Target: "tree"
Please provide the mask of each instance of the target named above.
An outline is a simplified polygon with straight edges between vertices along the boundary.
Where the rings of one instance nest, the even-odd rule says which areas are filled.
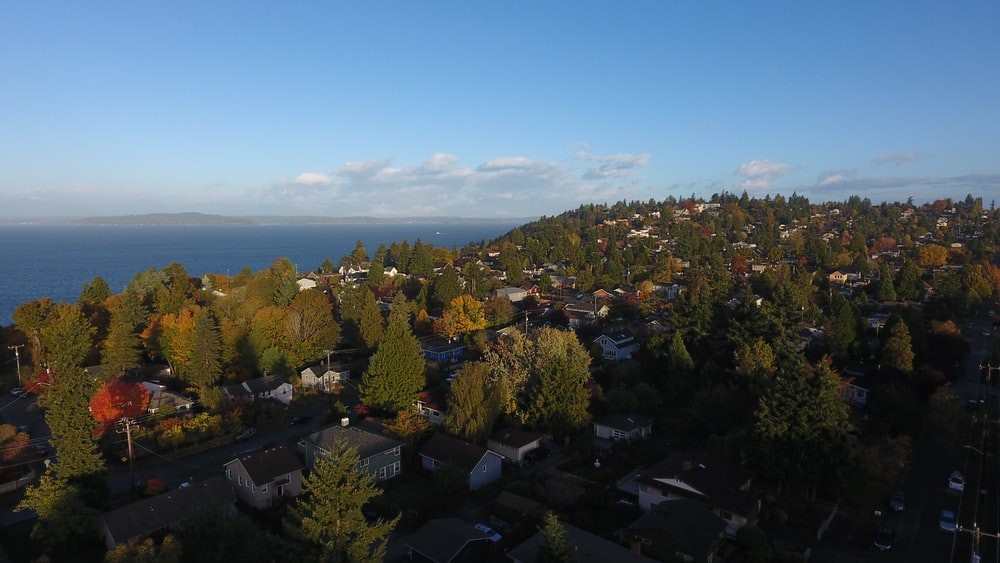
[[[451,434],[461,437],[470,442],[481,443],[490,435],[501,407],[499,394],[494,392],[490,379],[489,364],[481,362],[466,362],[452,384],[447,414],[444,423],[445,429]]]
[[[487,299],[484,305],[484,310],[489,326],[496,327],[505,325],[513,321],[516,310],[510,300],[502,296],[494,296]]]
[[[876,299],[880,301],[896,301],[898,297],[895,287],[891,270],[887,265],[883,265],[880,270],[880,276],[876,291]]]
[[[284,325],[284,346],[291,363],[297,365],[313,360],[325,350],[335,347],[339,338],[339,328],[333,316],[333,309],[326,295],[319,290],[306,290],[298,293],[292,300],[285,312]]]
[[[140,364],[142,356],[142,343],[139,336],[139,331],[141,319],[137,319],[133,307],[141,307],[141,303],[132,294],[126,294],[118,301],[118,306],[112,314],[109,332],[103,344],[101,359],[102,364],[112,377]]]
[[[102,277],[98,276],[84,285],[76,303],[81,306],[89,304],[102,303],[112,295],[110,288],[105,280]]]
[[[545,515],[543,524],[540,530],[541,540],[535,560],[539,563],[575,563],[578,559],[573,546],[570,542],[566,529],[554,513],[550,512]]]
[[[913,372],[914,357],[909,330],[906,323],[901,320],[892,325],[889,337],[882,346],[880,358],[883,366],[895,369],[905,374],[909,374]]]
[[[102,431],[123,418],[135,418],[145,413],[149,403],[150,397],[149,391],[140,383],[126,381],[120,377],[103,384],[97,392],[91,397],[89,405],[92,416],[102,426],[98,429]]]
[[[384,427],[387,434],[403,441],[407,452],[412,456],[416,450],[416,446],[422,436],[426,434],[430,429],[430,425],[426,418],[414,409],[403,409],[397,413],[396,417],[385,423]]]
[[[85,493],[80,486],[50,471],[43,474],[37,484],[28,486],[25,491],[25,496],[15,510],[32,510],[38,515],[38,519],[31,532],[31,538],[40,541],[58,553],[67,554],[91,541],[97,529],[96,522],[98,511],[84,503]]]
[[[393,413],[411,407],[418,393],[425,385],[425,361],[421,353],[420,345],[408,325],[398,321],[390,323],[384,340],[372,357],[368,369],[363,376],[360,390],[362,402],[378,410]]]
[[[743,344],[738,347],[734,355],[734,366],[737,374],[753,379],[772,376],[776,369],[774,363],[776,358],[772,347],[762,338],[757,338],[750,344]]]
[[[303,481],[303,493],[290,510],[285,522],[289,534],[312,544],[318,549],[316,560],[323,562],[381,562],[385,555],[387,538],[399,521],[399,516],[389,521],[381,519],[370,525],[362,512],[363,506],[380,494],[372,475],[357,470],[360,462],[357,452],[343,441],[338,440],[332,445],[329,456],[318,459],[311,472]]]
[[[198,511],[187,519],[178,533],[183,549],[182,562],[187,563],[216,563],[220,561],[313,561],[301,549],[265,530],[241,513],[232,514],[219,507],[211,507],[205,510]]]
[[[171,534],[167,534],[159,545],[151,538],[131,540],[117,545],[106,553],[104,561],[108,563],[180,563],[182,559],[183,545]]]
[[[435,306],[444,307],[453,301],[456,297],[462,293],[461,283],[457,272],[453,267],[447,266],[442,271],[440,275],[434,280],[432,288],[432,302]]]
[[[53,314],[55,307],[48,297],[20,304],[12,314],[15,325],[29,340],[30,344],[31,357],[36,367],[43,365],[45,361],[45,352],[42,341],[42,333],[48,321],[49,317]]]
[[[551,354],[545,364],[539,366],[538,375],[530,392],[528,422],[548,428],[556,437],[565,437],[586,426],[590,420],[588,409],[590,402],[590,392],[585,386],[589,378],[589,355],[572,334],[553,330],[553,334],[565,334],[573,339],[571,345],[569,339],[563,339],[567,346],[562,349],[562,343],[556,344],[560,349]]]
[[[215,317],[211,310],[206,309],[199,312],[195,318],[194,343],[188,380],[199,389],[204,389],[214,386],[222,375],[221,362],[221,337]]]
[[[857,356],[861,346],[860,339],[862,334],[860,313],[855,306],[839,293],[833,293],[830,306],[831,310],[827,326],[827,338],[830,346],[830,350],[835,359],[842,362]]]
[[[778,479],[781,484],[788,483],[796,485],[813,496],[821,485],[838,492],[848,479],[847,468],[856,444],[850,433],[848,406],[839,396],[840,384],[826,357],[811,370],[797,355],[789,354],[779,359],[779,367],[773,384],[759,400],[751,433],[752,456],[759,470]]]
[[[921,278],[921,271],[918,265],[911,260],[904,260],[903,264],[899,271],[895,286],[897,294],[900,299],[907,300],[918,301],[922,299],[924,293]]]
[[[458,335],[462,335],[485,329],[487,325],[486,315],[480,302],[468,294],[461,294],[452,299],[444,310],[443,317],[435,324],[435,328],[438,333],[450,340]]]
[[[374,296],[371,292],[366,290],[361,305],[361,315],[359,321],[359,329],[361,340],[366,348],[373,350],[376,349],[384,337],[385,331],[385,321],[381,309]]]

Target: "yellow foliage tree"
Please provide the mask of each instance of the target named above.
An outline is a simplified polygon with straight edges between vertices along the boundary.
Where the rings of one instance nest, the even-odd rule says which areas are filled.
[[[443,317],[435,323],[435,331],[449,339],[453,338],[458,335],[462,335],[485,329],[487,325],[485,312],[482,303],[468,294],[463,294],[453,298],[444,311]]]

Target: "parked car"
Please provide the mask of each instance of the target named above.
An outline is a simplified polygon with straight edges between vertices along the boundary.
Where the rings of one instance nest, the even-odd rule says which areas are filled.
[[[547,458],[551,455],[551,451],[545,447],[538,447],[529,451],[524,454],[524,461],[529,464],[533,464]]]
[[[983,337],[990,337],[991,335],[991,331],[987,329],[985,329],[981,333]]]
[[[950,532],[955,532],[957,527],[956,522],[956,516],[954,512],[949,510],[942,510],[939,519],[939,529]]]
[[[956,470],[951,473],[948,478],[948,488],[954,490],[959,491],[963,491],[965,482],[964,476],[961,472]]]
[[[904,493],[900,490],[895,491],[890,499],[889,504],[890,508],[894,511],[903,511],[905,508],[905,500]]]
[[[10,392],[12,396],[20,398],[21,397],[25,396],[28,392],[24,389],[20,387],[15,387]]]
[[[489,541],[493,543],[499,542],[502,538],[501,534],[500,534],[485,524],[477,523],[474,527],[488,536]]]
[[[896,532],[893,528],[887,527],[883,527],[877,532],[874,542],[874,546],[878,549],[882,551],[890,550],[894,543],[896,536]]]
[[[243,441],[248,440],[252,438],[256,435],[256,429],[253,427],[248,427],[243,431],[236,437],[236,441]]]

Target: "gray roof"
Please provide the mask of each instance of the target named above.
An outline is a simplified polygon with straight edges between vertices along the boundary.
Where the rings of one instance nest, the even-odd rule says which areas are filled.
[[[242,384],[250,389],[253,394],[258,394],[276,389],[288,381],[283,375],[271,375],[247,380]]]
[[[691,499],[681,499],[662,502],[634,522],[626,529],[630,536],[634,534],[646,537],[666,535],[678,550],[701,560],[714,551],[720,541],[727,525],[725,521],[713,512],[711,508],[699,501]]]
[[[618,562],[654,563],[655,559],[634,553],[630,550],[618,544],[602,538],[563,522],[570,544],[575,548],[576,560],[581,563],[590,562],[599,563]],[[507,556],[515,562],[532,563],[536,561],[538,550],[542,541],[540,533],[536,533],[527,540],[508,552]]]
[[[323,449],[328,450],[337,438],[342,439],[356,449],[360,458],[364,459],[403,445],[400,441],[373,433],[357,427],[330,426],[307,436],[304,441]]]
[[[520,448],[530,443],[544,438],[546,434],[517,429],[502,429],[494,433],[489,439],[500,444],[516,448]]]
[[[214,506],[236,502],[235,494],[230,484],[222,477],[214,477],[204,481],[193,483],[188,487],[168,492],[132,503],[104,513],[100,517],[116,544],[137,537],[141,537],[184,520],[196,513]]]
[[[444,463],[451,463],[468,472],[476,468],[476,467],[486,454],[493,453],[483,448],[437,431],[420,451],[420,455]]]
[[[633,414],[609,414],[594,420],[594,424],[596,424],[628,432],[644,427],[651,426],[652,421],[649,417]]]
[[[295,454],[285,446],[278,446],[273,448],[255,452],[245,455],[226,463],[226,467],[234,463],[241,464],[255,485],[261,485],[270,483],[277,477],[300,471],[305,467]]]
[[[469,541],[488,541],[488,536],[467,523],[455,518],[444,518],[427,521],[418,531],[407,538],[405,544],[414,551],[434,561],[444,562],[449,561],[457,555]]]

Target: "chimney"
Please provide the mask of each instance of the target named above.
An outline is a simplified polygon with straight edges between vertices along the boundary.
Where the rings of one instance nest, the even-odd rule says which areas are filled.
[[[349,417],[342,417],[340,421],[342,427],[348,427],[350,423],[350,421]]]

